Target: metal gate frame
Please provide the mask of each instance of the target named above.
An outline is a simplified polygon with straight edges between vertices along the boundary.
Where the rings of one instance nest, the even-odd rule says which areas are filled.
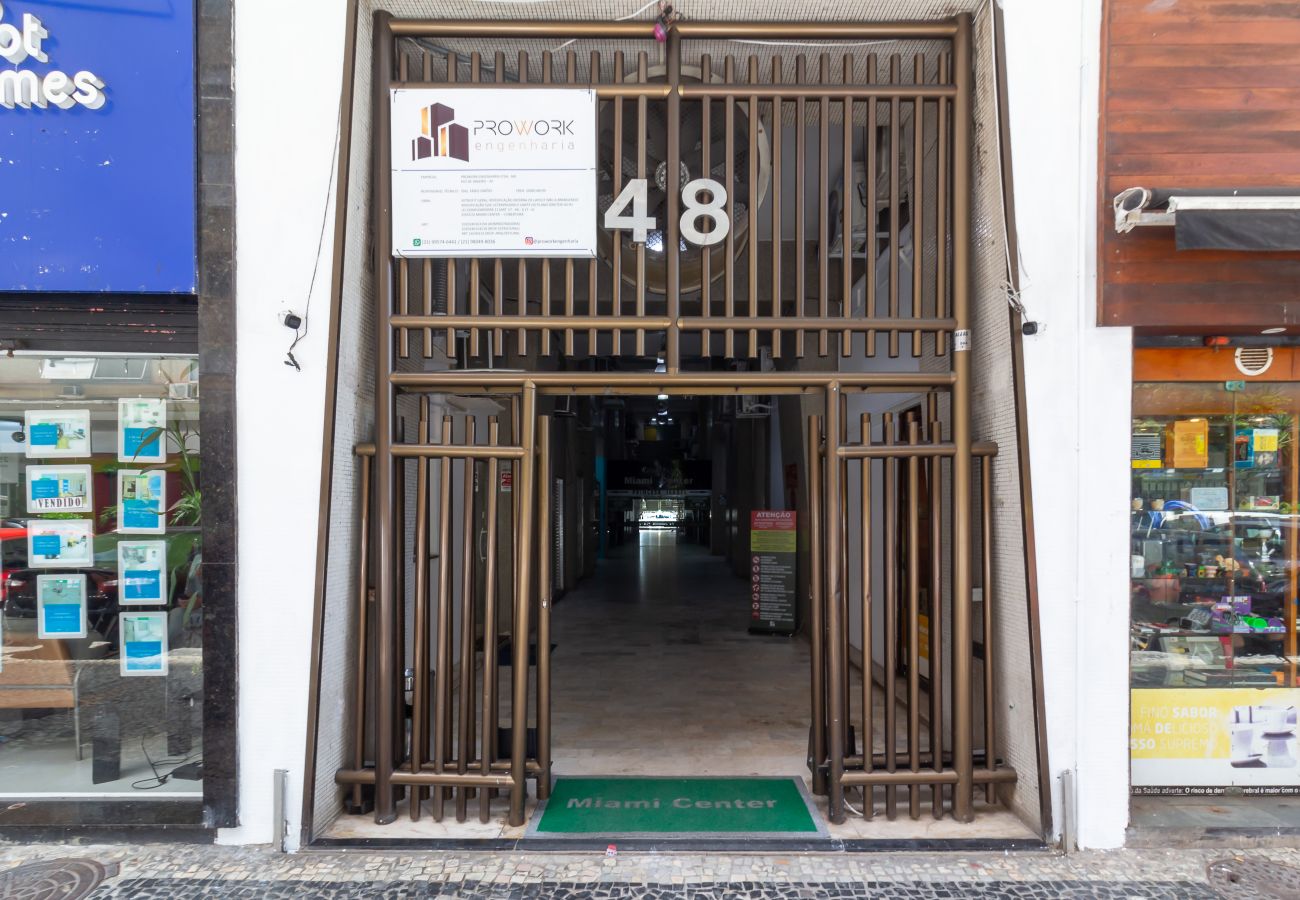
[[[825,398],[825,422],[815,416],[809,423],[809,480],[822,488],[811,492],[816,551],[813,555],[814,654],[811,697],[813,710],[810,763],[815,787],[828,795],[831,821],[843,821],[845,788],[885,786],[891,799],[896,786],[910,786],[914,816],[918,785],[950,785],[953,816],[960,821],[972,820],[974,785],[1014,780],[1014,772],[998,769],[990,756],[976,773],[972,748],[971,648],[972,544],[972,475],[977,457],[986,473],[993,447],[973,444],[971,433],[971,378],[968,336],[971,319],[971,188],[972,106],[971,18],[966,14],[945,21],[877,24],[867,23],[785,23],[675,22],[667,31],[668,84],[628,83],[619,78],[613,83],[580,82],[595,89],[599,98],[613,98],[621,109],[623,99],[636,99],[643,111],[645,99],[663,99],[668,107],[667,215],[665,232],[666,262],[666,316],[647,316],[643,293],[639,294],[636,314],[620,318],[621,299],[614,302],[613,316],[600,314],[596,305],[596,262],[590,270],[591,304],[588,315],[575,313],[572,261],[563,261],[568,277],[562,312],[555,312],[562,299],[551,297],[549,279],[542,285],[543,315],[529,316],[521,301],[517,315],[506,315],[500,299],[501,261],[496,261],[497,300],[492,314],[481,314],[473,306],[458,314],[453,294],[454,268],[446,270],[451,307],[445,314],[436,314],[429,303],[426,274],[424,314],[412,314],[408,302],[407,261],[390,258],[391,178],[389,168],[389,86],[408,83],[405,59],[395,60],[395,41],[400,38],[539,38],[650,39],[653,22],[542,22],[399,20],[382,11],[375,14],[372,128],[374,152],[371,160],[375,299],[376,305],[376,437],[373,447],[358,448],[373,474],[373,558],[383,563],[375,566],[374,602],[379,664],[375,668],[376,697],[399,697],[400,677],[393,653],[399,633],[397,589],[399,563],[400,460],[416,458],[422,473],[432,460],[440,461],[445,470],[453,459],[486,460],[489,466],[508,460],[517,467],[517,498],[514,633],[525,638],[513,641],[513,688],[515,700],[528,696],[530,618],[536,605],[539,631],[538,716],[539,748],[534,760],[527,755],[527,703],[512,704],[512,745],[508,760],[479,759],[480,772],[447,772],[448,755],[431,763],[423,759],[425,747],[414,747],[405,763],[394,703],[376,703],[366,716],[364,683],[357,691],[359,740],[354,767],[339,772],[336,781],[346,785],[374,784],[376,822],[391,822],[395,817],[395,789],[405,786],[418,797],[430,786],[442,797],[445,787],[459,788],[462,799],[470,789],[479,791],[482,816],[489,792],[509,791],[511,825],[523,824],[527,777],[537,778],[539,797],[549,789],[549,666],[540,650],[550,644],[540,640],[542,628],[549,629],[549,508],[547,462],[538,451],[546,447],[547,419],[537,415],[539,395],[688,393],[693,394],[818,394]],[[950,158],[945,158],[951,178],[949,237],[951,244],[949,290],[940,290],[931,317],[920,311],[919,288],[912,318],[900,318],[895,277],[885,316],[876,314],[886,298],[872,298],[868,316],[852,316],[846,303],[839,315],[833,315],[828,304],[827,223],[824,214],[817,230],[820,238],[817,314],[808,314],[804,294],[806,273],[800,260],[796,314],[782,316],[779,260],[773,261],[777,295],[770,315],[760,315],[752,276],[748,311],[733,306],[730,287],[731,262],[728,258],[725,314],[717,315],[709,302],[710,280],[705,279],[700,315],[684,316],[680,283],[681,275],[678,226],[680,179],[679,125],[683,100],[702,100],[706,117],[710,99],[721,100],[729,112],[734,101],[748,101],[755,111],[760,98],[777,104],[792,99],[802,113],[805,101],[818,102],[825,135],[826,110],[832,101],[843,102],[847,113],[853,102],[889,100],[896,112],[900,103],[938,102],[941,120],[950,122]],[[868,735],[863,753],[857,754],[845,743],[848,732],[847,595],[844,574],[848,551],[843,532],[845,467],[850,460],[885,460],[890,466],[906,466],[910,478],[920,463],[941,458],[951,459],[953,540],[951,592],[952,606],[953,733],[950,769],[943,766],[943,752],[931,753],[928,772],[920,772],[916,743],[910,746],[908,771],[872,771],[875,758]],[[866,83],[849,83],[850,59],[846,55],[844,83],[829,83],[824,53],[819,83],[807,83],[801,60],[798,84],[755,84],[752,63],[750,83],[735,83],[729,65],[725,84],[684,84],[680,77],[682,40],[695,39],[901,40],[910,39],[951,41],[951,83],[920,83],[899,83],[897,62],[892,62],[889,83],[877,83],[873,72]],[[450,343],[461,329],[468,329],[476,345],[480,329],[491,335],[499,352],[505,332],[515,331],[522,350],[530,336],[539,333],[544,351],[549,350],[552,331],[562,334],[566,351],[572,351],[575,334],[629,331],[636,337],[638,351],[644,352],[645,333],[659,329],[665,333],[664,373],[489,372],[452,370],[427,372],[399,371],[398,360],[409,353],[411,332],[423,333],[426,356],[435,332],[446,332]],[[820,355],[826,356],[831,337],[838,332],[847,351],[852,334],[865,333],[871,349],[878,333],[888,337],[892,356],[901,336],[910,334],[917,349],[924,334],[934,335],[941,356],[953,336],[950,371],[936,374],[776,372],[758,373],[693,372],[682,369],[680,336],[684,333],[725,334],[727,357],[733,356],[735,332],[748,336],[750,357],[756,353],[758,332],[774,334],[779,349],[782,329],[798,333],[797,355],[803,356],[805,333],[817,335]],[[476,445],[471,439],[460,445],[452,444],[450,426],[445,424],[442,443],[431,443],[425,428],[417,444],[402,443],[394,428],[398,394],[509,394],[517,398],[518,422],[523,429],[512,446]],[[924,444],[914,435],[904,444],[873,445],[866,430],[858,446],[847,442],[843,401],[846,391],[945,391],[951,398],[951,443],[943,444],[934,438]],[[318,559],[318,590],[307,757],[308,793],[314,776],[316,728],[319,709],[321,613],[323,601],[323,559]],[[328,462],[322,475],[321,557],[325,556],[330,467]],[[341,253],[335,252],[335,311],[331,335],[331,358],[337,355],[337,306],[342,277]],[[566,77],[553,80],[549,52],[543,62],[547,85],[576,82],[571,52]],[[373,718],[374,765],[364,765],[366,718]],[[892,271],[897,276],[899,225],[896,207],[891,221]],[[821,188],[823,204],[827,190],[826,139],[822,139]],[[345,197],[349,175],[346,161],[339,169],[340,197]],[[336,222],[336,251],[341,248],[346,219],[342,214]],[[344,107],[350,107],[351,70],[345,70]],[[479,62],[475,53],[473,83],[455,82],[457,89],[478,85]],[[310,838],[310,801],[305,799],[304,835]],[[348,45],[355,48],[355,14],[349,24]],[[370,603],[364,581],[358,595],[363,609]],[[341,132],[344,148],[352,127],[349,115]],[[336,387],[332,378],[327,401],[332,408]],[[849,267],[845,265],[844,290],[851,288]],[[870,691],[870,664],[864,666],[866,689]],[[504,59],[498,52],[495,64],[499,79]],[[534,530],[532,510],[535,502],[540,517]],[[798,218],[799,235],[805,234],[801,207]],[[844,213],[845,234],[851,222],[847,207]],[[852,184],[845,166],[845,195]],[[523,297],[524,269],[520,262],[520,290]],[[944,81],[947,63],[942,63],[938,81]],[[757,209],[750,208],[751,225],[756,224]],[[442,697],[443,686],[434,686],[435,696]],[[989,494],[985,478],[985,519]],[[890,176],[897,191],[897,168]],[[526,90],[532,84],[520,83],[511,86]],[[750,275],[757,273],[751,253]],[[937,228],[944,230],[943,211]],[[439,742],[434,755],[445,749]],[[332,450],[327,441],[326,460]],[[436,86],[427,80],[419,86]],[[598,55],[593,53],[593,72]]]

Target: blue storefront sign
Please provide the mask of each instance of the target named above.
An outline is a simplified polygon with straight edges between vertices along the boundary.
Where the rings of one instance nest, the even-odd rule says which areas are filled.
[[[193,0],[0,0],[0,292],[196,293],[194,18]]]

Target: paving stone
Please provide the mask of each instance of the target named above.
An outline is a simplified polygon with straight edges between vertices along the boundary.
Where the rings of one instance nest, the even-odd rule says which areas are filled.
[[[1066,855],[1050,852],[962,853],[836,853],[761,855],[621,852],[615,860],[604,859],[603,851],[554,853],[441,851],[387,853],[362,850],[310,850],[295,854],[271,853],[267,848],[202,845],[94,845],[80,844],[0,845],[0,875],[16,866],[75,856],[117,865],[121,871],[90,895],[93,900],[153,900],[287,898],[430,900],[725,900],[813,900],[992,898],[1023,900],[1231,900],[1239,896],[1275,897],[1270,887],[1231,894],[1207,875],[1207,866],[1231,858],[1239,878],[1261,876],[1251,884],[1290,886],[1290,877],[1300,865],[1300,849],[1270,849],[1226,854],[1221,850],[1124,850]]]

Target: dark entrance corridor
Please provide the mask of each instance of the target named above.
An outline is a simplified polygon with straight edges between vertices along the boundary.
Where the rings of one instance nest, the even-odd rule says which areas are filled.
[[[748,585],[703,546],[686,542],[674,528],[647,528],[633,534],[597,565],[595,573],[557,603],[553,615],[554,762],[557,774],[648,775],[806,775],[809,664],[807,643],[799,639],[748,634]]]

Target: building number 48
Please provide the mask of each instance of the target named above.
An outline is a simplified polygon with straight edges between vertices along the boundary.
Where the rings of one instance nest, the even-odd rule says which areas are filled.
[[[682,237],[698,246],[709,246],[723,241],[731,228],[726,212],[727,192],[723,185],[713,179],[699,178],[686,183],[682,189],[682,201],[685,207],[679,222]],[[645,243],[648,231],[657,227],[655,218],[647,214],[648,179],[639,178],[630,180],[604,213],[604,228],[612,230],[620,229],[631,231],[633,243]],[[708,217],[714,224],[709,232],[699,230],[699,219]],[[701,202],[704,195],[709,197],[708,202]],[[630,204],[631,215],[624,214]]]

